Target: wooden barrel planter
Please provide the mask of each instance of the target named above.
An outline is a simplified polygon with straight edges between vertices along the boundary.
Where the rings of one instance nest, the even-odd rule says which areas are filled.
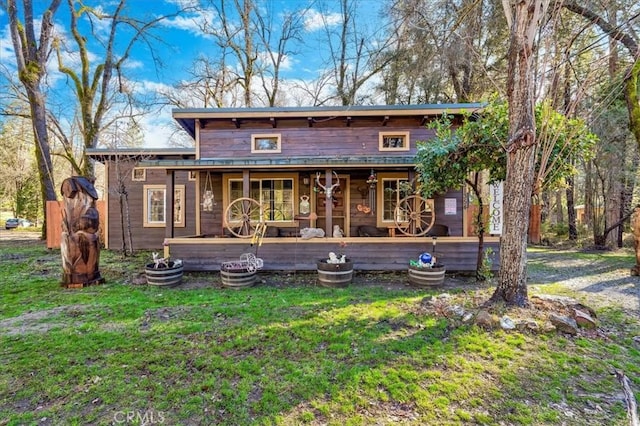
[[[256,284],[257,278],[257,270],[263,268],[263,260],[250,253],[245,253],[241,255],[239,260],[223,262],[220,270],[222,286],[227,288],[238,289],[250,287]]]
[[[408,272],[408,282],[412,285],[423,287],[434,286],[440,285],[444,283],[445,274],[446,270],[445,266],[423,267],[418,267],[410,265]]]
[[[237,269],[233,269],[225,268],[223,264],[220,271],[222,286],[229,288],[238,289],[250,287],[256,284],[257,277],[257,271],[253,268],[249,269],[245,268]]]
[[[173,261],[168,262],[169,267],[162,267],[156,268],[154,263],[147,264],[145,268],[145,273],[148,285],[151,285],[165,287],[171,287],[179,285],[182,281],[183,273],[183,264],[179,263],[176,267]]]
[[[345,263],[339,263],[333,264],[327,263],[325,259],[317,261],[318,284],[325,287],[337,288],[340,287],[346,287],[351,283],[353,276],[353,262],[347,258]]]

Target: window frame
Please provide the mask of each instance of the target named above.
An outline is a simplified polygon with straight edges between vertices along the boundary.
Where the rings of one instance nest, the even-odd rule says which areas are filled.
[[[146,181],[146,168],[140,167],[134,167],[132,170],[131,179],[132,181],[137,182],[142,182]],[[136,172],[140,172],[138,171],[142,171],[142,176],[136,176]]]
[[[160,184],[143,185],[143,227],[148,228],[166,227],[167,208],[166,191],[166,185]],[[163,217],[166,218],[162,221],[154,221],[150,220],[149,191],[159,191],[157,190],[163,191],[164,195],[164,206],[163,204],[164,213]],[[185,212],[185,208],[186,204],[185,199],[185,185],[174,185],[174,199],[179,199],[179,205],[181,214],[177,221],[175,219],[175,211],[174,214],[174,227],[186,227]]]
[[[289,220],[267,220],[266,223],[271,226],[283,226],[281,227],[294,226],[296,223],[296,217],[298,214],[299,203],[297,202],[299,189],[299,173],[257,173],[250,176],[250,183],[265,180],[292,180],[292,200],[291,198],[292,218]],[[243,182],[243,176],[240,174],[231,173],[223,175],[223,209],[225,212],[228,205],[236,199],[231,200],[231,190],[230,186],[231,182]],[[259,204],[262,201],[258,200]]]
[[[384,195],[385,191],[384,186],[384,181],[405,181],[409,182],[409,177],[407,172],[387,173],[382,172],[377,174],[378,182],[376,185],[376,217],[377,227],[385,228],[388,227],[396,226],[395,219],[385,219],[384,214]],[[402,198],[398,192],[396,202],[407,196],[402,196]]]
[[[272,134],[251,134],[251,153],[259,153],[263,154],[267,153],[271,154],[272,153],[281,153],[282,146],[281,141],[281,134],[270,133]],[[260,149],[256,144],[259,139],[275,139],[276,143],[276,149]]]
[[[379,151],[410,151],[410,131],[400,131],[396,132],[392,131],[385,131],[383,132],[379,132]],[[391,137],[402,137],[404,142],[404,146],[400,147],[384,147],[384,139]]]

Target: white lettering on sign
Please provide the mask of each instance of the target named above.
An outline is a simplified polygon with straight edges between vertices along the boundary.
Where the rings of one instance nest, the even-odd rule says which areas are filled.
[[[490,189],[490,203],[489,226],[489,234],[501,235],[503,226],[503,181],[498,181],[489,185]]]

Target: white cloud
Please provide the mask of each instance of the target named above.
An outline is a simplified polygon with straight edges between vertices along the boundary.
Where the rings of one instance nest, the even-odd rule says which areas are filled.
[[[170,146],[170,141],[173,131],[171,127],[173,120],[170,108],[164,108],[156,114],[148,114],[144,116],[140,122],[144,136],[144,146],[157,148]]]
[[[197,12],[186,15],[177,16],[174,18],[162,20],[161,24],[166,27],[186,31],[193,35],[201,37],[209,37],[203,30],[203,28],[210,28],[212,25],[212,19],[216,16],[215,11],[211,9],[207,10],[204,10],[198,10]]]
[[[342,21],[342,16],[338,13],[331,13],[323,14],[317,10],[311,8],[305,15],[304,25],[307,32],[313,32],[318,30],[324,27],[325,25],[330,27],[337,25]]]
[[[178,7],[180,9],[192,8],[200,6],[199,5],[199,1],[197,0],[165,0],[165,3],[170,5],[174,5]]]
[[[15,67],[15,58],[13,46],[10,33],[9,25],[7,24],[0,33],[0,63],[7,65],[11,64]]]
[[[280,72],[291,71],[295,64],[295,60],[291,56],[285,55],[281,57]],[[263,51],[258,54],[258,62],[266,66],[270,69],[272,68],[272,64],[270,55],[268,51]],[[242,71],[238,65],[237,69],[238,73]]]
[[[124,68],[132,70],[135,69],[144,69],[145,65],[142,61],[136,60],[129,58],[124,63]]]
[[[154,92],[160,94],[167,93],[172,90],[172,86],[164,83],[147,80],[143,80],[135,83],[138,90],[145,92]]]

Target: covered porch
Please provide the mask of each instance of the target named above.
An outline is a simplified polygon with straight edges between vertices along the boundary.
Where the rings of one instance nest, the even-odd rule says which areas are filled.
[[[327,258],[329,252],[346,254],[354,263],[354,270],[367,271],[397,271],[406,270],[411,259],[415,260],[420,253],[425,252],[435,253],[439,260],[444,263],[448,271],[471,272],[475,270],[478,248],[478,239],[473,237],[437,237],[434,251],[434,239],[430,237],[353,237],[337,238],[329,237],[304,240],[298,237],[265,237],[261,246],[252,245],[251,239],[220,237],[195,237],[167,238],[165,242],[165,256],[183,259],[185,270],[192,271],[219,271],[222,262],[238,259],[242,253],[253,253],[264,260],[264,271],[312,271],[316,269],[316,260]],[[499,237],[486,237],[484,248],[492,248],[495,254],[492,269],[497,270],[499,266],[498,255]]]

